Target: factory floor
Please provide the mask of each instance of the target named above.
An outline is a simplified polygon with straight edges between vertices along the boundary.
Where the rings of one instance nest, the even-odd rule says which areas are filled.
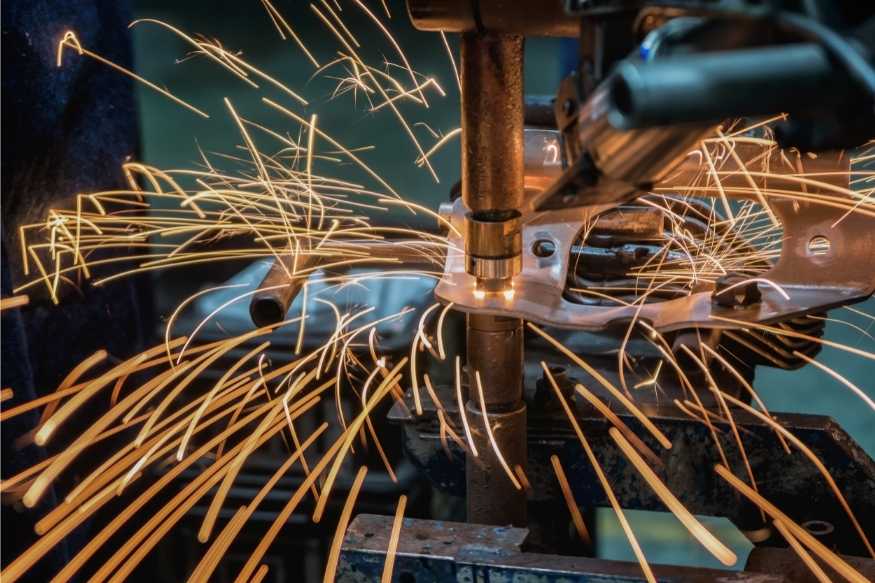
[[[458,144],[455,140],[431,159],[441,183],[436,183],[425,170],[414,165],[417,153],[389,112],[368,113],[362,95],[354,106],[352,93],[329,99],[336,82],[324,79],[310,79],[314,68],[290,40],[281,40],[258,1],[136,0],[136,17],[155,17],[194,32],[221,39],[225,47],[242,49],[244,56],[306,95],[312,106],[303,108],[281,93],[267,89],[260,93],[201,57],[177,63],[190,50],[177,36],[145,22],[133,30],[138,73],[169,88],[174,94],[210,112],[210,120],[201,119],[142,86],[138,91],[144,161],[162,168],[188,167],[199,162],[198,150],[231,152],[241,140],[222,100],[227,96],[241,114],[281,132],[297,132],[287,119],[269,111],[259,99],[265,94],[305,116],[318,113],[318,126],[350,147],[375,146],[363,155],[403,196],[434,208],[448,197],[449,188],[458,180]],[[875,455],[875,433],[871,425],[872,413],[847,389],[812,366],[793,372],[760,367],[755,385],[772,411],[812,413],[834,417],[871,455]],[[416,70],[442,79],[445,99],[432,92],[431,108],[423,118],[435,131],[446,133],[458,126],[458,92],[439,36],[412,32],[401,2],[391,2],[393,29]],[[630,518],[651,562],[715,566],[671,516],[631,511]],[[555,92],[560,76],[557,40],[532,40],[527,45],[527,91],[544,94]],[[275,2],[315,55],[324,61],[335,55],[337,45],[302,2]],[[875,341],[866,333],[875,333],[875,320],[843,308],[831,312],[825,338],[867,350],[875,350]],[[827,346],[817,359],[840,373],[875,398],[875,362]],[[159,305],[165,310],[184,293],[207,283],[196,278],[216,276],[205,271],[157,276]],[[610,511],[600,513],[601,557],[634,560]],[[390,50],[373,27],[349,10],[348,21],[364,50],[373,57]],[[743,557],[750,544],[728,524],[717,526]],[[423,226],[424,218],[397,213],[386,220]],[[854,308],[875,314],[875,302],[870,301]],[[427,143],[424,125],[413,129]]]

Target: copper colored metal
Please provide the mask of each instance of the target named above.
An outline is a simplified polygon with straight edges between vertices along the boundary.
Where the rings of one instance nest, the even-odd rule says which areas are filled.
[[[475,254],[481,257],[498,258],[519,255],[521,251],[519,235],[521,221],[519,212],[515,211],[506,219],[494,221],[482,218],[470,212],[466,219],[466,250],[471,254]]]
[[[516,318],[506,318],[472,313],[467,315],[467,340],[470,395],[472,399],[477,396],[474,371],[479,372],[483,388],[485,401],[488,411],[515,409],[523,398],[523,330],[522,321]]]
[[[468,402],[466,409],[469,422],[476,431],[472,434],[479,456],[466,456],[467,521],[480,524],[524,526],[527,521],[527,507],[525,490],[516,488],[507,475],[496,454],[486,432],[479,403],[472,400]],[[520,467],[525,468],[527,464],[527,413],[525,404],[521,402],[512,411],[488,411],[488,421],[493,429],[496,445],[510,468]]]
[[[522,206],[524,165],[523,138],[523,37],[514,35],[466,33],[462,35],[461,58],[462,106],[462,197],[467,207],[476,214],[488,212],[496,219],[504,212],[517,210]]]
[[[478,217],[472,212],[466,218],[466,269],[478,281],[478,288],[487,291],[501,291],[510,287],[512,278],[521,270],[521,251],[520,214],[514,210],[509,218],[493,221],[484,218],[485,212]]]
[[[286,317],[287,312],[310,275],[321,265],[339,261],[328,253],[299,253],[296,263],[290,253],[284,253],[278,258],[274,258],[270,268],[250,301],[250,316],[256,326],[261,327],[280,322]],[[407,266],[416,265],[442,265],[445,260],[445,251],[441,249],[422,250],[421,241],[411,240],[388,240],[384,241],[364,240],[345,240],[336,242],[330,245],[332,253],[341,253],[344,246],[353,249],[365,259],[373,259],[374,263],[386,264],[386,259],[394,260]]]
[[[526,492],[516,488],[506,474],[485,429],[475,374],[479,373],[483,394],[483,401],[498,448],[510,468],[518,466],[526,469],[527,447],[526,404],[523,400],[523,328],[521,319],[469,314],[467,318],[467,344],[470,399],[466,407],[469,421],[474,429],[472,434],[479,457],[468,456],[466,464],[467,504],[467,520],[475,523],[502,525],[524,525],[526,521]]]
[[[462,260],[473,281],[464,291],[470,296],[475,289],[488,292],[509,290],[512,279],[520,269],[520,209],[524,201],[523,38],[515,35],[467,32],[462,35],[461,65],[462,95],[462,202],[469,211],[464,227],[466,253]],[[526,407],[522,399],[523,361],[523,329],[521,319],[471,314],[467,321],[467,365],[469,372],[479,371],[484,395],[484,405],[492,427],[498,420],[502,426],[494,432],[497,446],[512,469],[518,465],[525,471],[526,457]],[[484,427],[476,385],[472,376],[467,407],[475,425],[474,437],[480,457],[469,457],[467,464],[468,521],[499,525],[524,525],[526,518],[526,497],[506,476]]]
[[[261,327],[280,322],[285,318],[291,304],[306,282],[311,269],[317,266],[322,259],[321,255],[307,254],[299,254],[296,262],[292,255],[285,254],[280,258],[276,258],[250,301],[250,315],[253,322],[257,327]],[[291,278],[289,274],[295,274]]]
[[[407,6],[411,20],[416,28],[429,31],[466,32],[487,30],[495,32],[544,36],[576,37],[579,33],[579,23],[577,18],[568,14],[565,9],[563,0],[407,0]]]

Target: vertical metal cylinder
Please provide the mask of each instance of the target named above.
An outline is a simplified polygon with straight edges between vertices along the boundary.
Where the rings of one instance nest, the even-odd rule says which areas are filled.
[[[472,400],[478,399],[474,375],[477,370],[480,376],[487,411],[507,411],[515,408],[523,398],[523,325],[520,319],[478,314],[467,314],[466,324],[469,382],[469,395]]]
[[[509,478],[494,449],[485,430],[485,420],[479,403],[472,399],[466,406],[467,415],[473,431],[472,435],[478,451],[478,457],[468,456],[466,460],[466,489],[467,521],[479,524],[525,526],[527,522],[527,502],[525,490],[520,488]],[[518,467],[525,469],[527,462],[527,451],[526,434],[527,412],[525,403],[520,402],[515,409],[502,412],[494,411],[488,413],[488,421],[492,429],[497,447],[511,472],[516,472]]]
[[[526,417],[526,406],[523,400],[523,332],[522,321],[518,319],[476,314],[468,314],[467,319],[467,339],[469,386],[469,401],[466,408],[478,457],[468,456],[466,461],[467,517],[469,521],[484,524],[524,526],[526,522],[526,496],[508,476],[498,457],[499,451],[512,473],[518,467],[525,469],[527,460]],[[482,390],[482,401],[477,386],[475,373],[479,373]],[[494,446],[486,428],[487,421],[495,440]],[[485,407],[487,416],[482,415]]]
[[[463,33],[461,47],[462,113],[462,197],[465,204],[475,215],[482,212],[498,214],[519,209],[522,203],[523,192],[524,156],[523,129],[524,119],[523,80],[523,36],[488,33]]]
[[[496,249],[505,250],[515,229],[495,228],[497,223],[517,224],[524,193],[523,37],[488,33],[464,33],[462,37],[461,66],[462,88],[462,198],[471,213],[470,218],[487,226],[466,244],[466,253],[488,260],[495,257],[506,258],[507,253],[496,253]],[[470,377],[469,401],[466,408],[472,421],[478,457],[469,456],[466,466],[468,520],[476,523],[523,526],[526,521],[526,495],[506,474],[496,451],[500,452],[512,472],[526,467],[526,408],[523,399],[523,336],[522,320],[472,314],[467,317],[467,360]],[[475,371],[479,372],[483,393],[482,404],[475,380]],[[486,429],[487,419],[495,440],[494,446]],[[509,277],[485,278],[509,282]]]

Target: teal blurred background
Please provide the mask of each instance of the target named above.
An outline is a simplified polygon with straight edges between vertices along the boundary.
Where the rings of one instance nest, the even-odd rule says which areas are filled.
[[[459,179],[459,152],[457,139],[431,159],[441,181],[436,183],[425,169],[414,166],[417,152],[388,110],[370,113],[361,94],[355,101],[351,93],[330,99],[337,81],[312,77],[314,68],[292,41],[281,39],[259,0],[216,1],[196,0],[135,0],[134,5],[137,18],[159,18],[190,32],[220,39],[225,47],[242,51],[242,57],[280,79],[311,102],[305,108],[276,90],[255,91],[204,57],[184,60],[191,48],[171,33],[147,22],[133,28],[137,72],[166,87],[181,98],[210,113],[211,119],[203,120],[144,87],[138,88],[144,161],[162,168],[190,167],[199,161],[198,147],[206,151],[232,152],[241,139],[221,100],[227,96],[242,115],[282,133],[298,134],[297,125],[270,110],[260,101],[262,96],[269,96],[305,117],[317,112],[319,127],[349,147],[376,146],[362,155],[400,194],[433,208],[448,197],[449,188]],[[871,455],[875,454],[874,413],[844,387],[812,366],[794,372],[759,367],[755,384],[772,411],[815,413],[834,417]],[[442,134],[458,127],[458,90],[439,35],[414,31],[408,23],[402,1],[390,1],[392,30],[418,72],[439,79],[447,97],[442,98],[432,90],[429,111],[404,109]],[[652,561],[707,564],[706,557],[693,542],[684,547],[688,538],[672,517],[664,520],[636,512],[630,515]],[[276,0],[275,4],[321,63],[336,57],[339,45],[303,1]],[[559,40],[535,39],[527,41],[526,86],[528,93],[554,94],[560,78]],[[831,313],[825,337],[862,350],[875,351],[873,319],[840,308]],[[378,65],[384,57],[398,63],[392,48],[352,2],[342,2],[344,21],[359,39],[362,53]],[[825,348],[817,359],[841,373],[866,392],[875,397],[875,362],[831,348]],[[601,555],[633,561],[627,545],[609,543],[615,538],[606,535]],[[398,213],[384,217],[386,222],[424,226],[430,223],[424,218]],[[599,515],[603,532],[621,536],[610,512]],[[433,142],[424,126],[413,128],[426,148]],[[341,167],[334,172],[350,172],[350,180],[362,179],[353,167]],[[871,300],[854,308],[875,314],[875,304]],[[745,540],[729,533],[741,551],[750,546]],[[173,298],[159,295],[159,307],[172,306]],[[384,18],[379,2],[367,3]],[[341,69],[332,69],[326,75],[340,75]],[[206,282],[190,281],[195,289]]]

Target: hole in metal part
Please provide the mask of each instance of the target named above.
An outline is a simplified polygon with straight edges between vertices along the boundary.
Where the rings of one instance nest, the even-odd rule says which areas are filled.
[[[831,534],[835,530],[834,525],[826,521],[818,520],[809,520],[800,525],[812,535],[820,537]]]
[[[555,253],[556,247],[555,243],[553,241],[546,239],[538,239],[532,245],[532,252],[535,256],[543,258],[550,257]]]
[[[814,237],[808,242],[807,249],[809,255],[816,256],[824,256],[829,254],[831,250],[831,243],[829,239],[819,235]]]

